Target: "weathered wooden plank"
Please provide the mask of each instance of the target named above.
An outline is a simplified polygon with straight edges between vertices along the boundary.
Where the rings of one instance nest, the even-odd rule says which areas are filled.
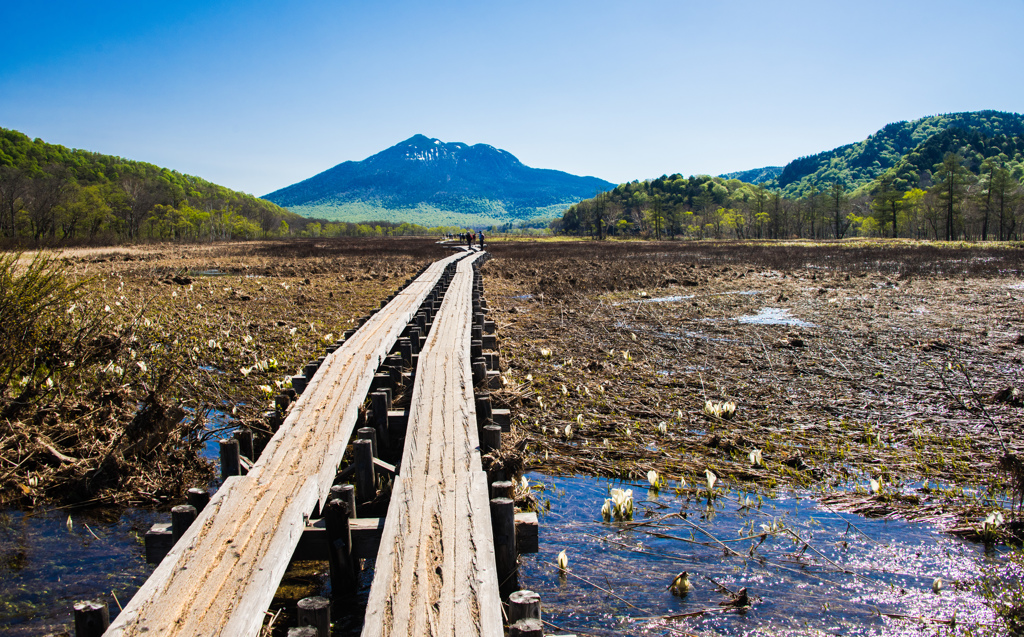
[[[472,258],[460,262],[418,363],[416,384],[413,390],[401,474],[396,480],[380,546],[362,635],[369,637],[420,635],[501,636],[502,630],[497,577],[494,564],[486,478],[480,464],[469,352],[472,311]]]
[[[325,360],[288,416],[245,478],[230,478],[107,631],[106,635],[258,635],[265,612],[304,529],[303,515],[309,513],[317,501],[324,503],[375,371],[448,264],[465,256],[460,253],[434,263]]]

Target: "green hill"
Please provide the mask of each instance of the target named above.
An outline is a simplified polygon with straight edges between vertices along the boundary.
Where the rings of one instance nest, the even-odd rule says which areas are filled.
[[[17,131],[0,128],[0,235],[8,238],[56,241],[133,241],[142,239],[187,240],[265,237],[275,234],[291,225],[303,225],[307,220],[268,201],[214,184],[200,178],[150,164],[34,140]]]
[[[800,196],[816,185],[820,188],[838,182],[848,191],[863,190],[887,171],[895,168],[905,186],[914,186],[929,181],[934,166],[941,162],[946,152],[958,153],[965,161],[967,168],[977,174],[984,159],[1002,156],[1002,161],[1010,171],[1020,173],[1024,160],[1024,115],[987,110],[933,116],[890,124],[862,141],[792,161],[784,167],[777,178],[764,182],[767,188],[781,188],[785,196]]]

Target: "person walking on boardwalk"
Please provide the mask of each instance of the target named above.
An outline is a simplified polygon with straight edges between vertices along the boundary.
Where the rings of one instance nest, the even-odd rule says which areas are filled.
[[[484,244],[485,236],[483,231],[481,230],[479,234],[479,247],[481,251],[484,249]]]
[[[473,240],[474,239],[472,231],[470,231],[466,233],[467,245],[468,248],[472,248]]]

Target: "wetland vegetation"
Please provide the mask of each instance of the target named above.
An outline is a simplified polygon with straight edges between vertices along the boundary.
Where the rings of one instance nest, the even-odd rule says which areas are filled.
[[[1021,394],[1024,363],[1024,248],[1014,244],[937,244],[902,242],[495,242],[488,247],[494,257],[483,269],[485,294],[499,329],[505,386],[494,397],[514,410],[513,431],[499,459],[528,478],[518,500],[541,511],[541,554],[524,558],[521,578],[542,592],[550,620],[581,634],[718,632],[827,632],[833,620],[848,634],[883,634],[918,631],[1005,633],[1021,617],[1018,559],[1005,548],[1019,539]],[[64,301],[39,307],[30,331],[39,355],[8,358],[0,437],[0,492],[7,510],[0,536],[1,630],[21,635],[60,630],[76,595],[130,595],[147,573],[135,536],[158,510],[180,501],[183,490],[213,479],[203,445],[242,424],[259,430],[269,391],[426,263],[444,254],[430,239],[304,241],[74,250],[36,260],[28,253],[9,260],[5,291],[33,268]],[[53,570],[54,538],[123,557],[82,567],[124,572],[112,585]],[[609,486],[634,493],[633,520],[601,521]],[[820,596],[793,593],[826,578],[834,612],[820,613]],[[673,595],[668,586],[685,569],[696,586],[689,596]],[[101,515],[53,507],[104,504]],[[568,547],[566,579],[560,578],[555,556]],[[944,581],[945,597],[927,597],[937,577]],[[315,591],[327,581],[312,571],[303,575]],[[795,613],[824,623],[779,623]],[[49,592],[45,601],[28,594],[41,581]],[[748,588],[750,607],[735,604],[742,586]]]

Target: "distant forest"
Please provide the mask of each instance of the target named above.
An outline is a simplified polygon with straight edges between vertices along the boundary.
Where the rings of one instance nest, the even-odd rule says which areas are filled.
[[[305,237],[346,236],[416,235],[437,234],[450,229],[428,228],[414,224],[377,221],[357,223],[335,222],[304,218],[268,201],[151,164],[50,144],[15,131],[0,128],[0,236],[9,244],[67,244],[86,243],[109,244],[146,241],[180,241],[185,242],[301,236]]]
[[[1020,240],[1024,229],[1024,117],[1018,114],[982,111],[937,116],[889,125],[862,142],[793,161],[782,169],[760,169],[737,174],[762,174],[763,182],[754,184],[724,177],[668,175],[653,180],[629,182],[571,207],[550,225],[553,231],[572,235],[713,238],[841,238],[851,236],[886,236],[925,239]]]

